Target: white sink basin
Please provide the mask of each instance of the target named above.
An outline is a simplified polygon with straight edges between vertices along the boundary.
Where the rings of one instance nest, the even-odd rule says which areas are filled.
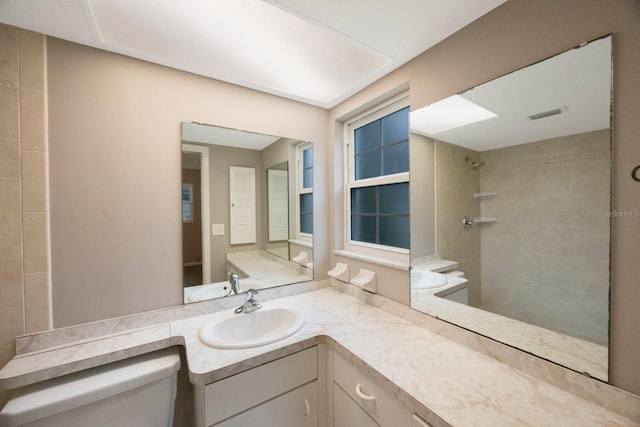
[[[447,283],[447,277],[443,274],[431,271],[411,271],[411,288],[418,289],[428,289],[437,288],[443,286]]]
[[[286,308],[274,308],[272,309],[260,309],[250,313],[235,314],[232,310],[225,319],[213,319],[202,326],[199,332],[199,337],[203,343],[214,348],[233,349],[249,348],[269,344],[287,338],[299,330],[304,324],[306,319],[301,312]]]

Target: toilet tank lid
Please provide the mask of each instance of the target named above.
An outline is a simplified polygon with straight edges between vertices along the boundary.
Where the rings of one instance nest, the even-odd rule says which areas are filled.
[[[180,369],[180,358],[176,348],[169,348],[160,351],[139,356],[31,385],[18,390],[11,399],[0,412],[0,425],[9,427],[44,418],[65,411],[74,409],[154,382],[173,375]]]

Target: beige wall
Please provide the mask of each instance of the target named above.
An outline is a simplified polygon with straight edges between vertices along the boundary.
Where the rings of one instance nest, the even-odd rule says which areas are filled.
[[[327,114],[325,110],[205,78],[55,39],[48,39],[49,77],[49,107],[53,308],[54,326],[58,327],[179,304],[182,300],[180,194],[180,125],[182,121],[194,121],[317,142],[316,159],[323,169]],[[326,244],[321,237],[315,241],[320,250],[316,262],[323,268]],[[319,178],[315,193],[326,199],[322,182]],[[327,229],[321,222],[328,215],[317,215],[317,229]]]
[[[376,103],[393,93],[410,86],[412,110],[459,92],[607,34],[613,34],[614,65],[613,146],[613,208],[619,211],[640,210],[640,184],[631,179],[631,170],[640,163],[640,121],[636,119],[640,106],[640,86],[637,79],[640,74],[640,2],[633,0],[510,0],[504,4],[330,111],[331,160],[328,174],[334,196],[331,200],[333,213],[330,225],[333,247],[338,247],[342,234],[341,211],[342,151],[340,122],[353,115],[364,105]],[[640,394],[640,372],[637,368],[637,359],[640,349],[637,327],[640,322],[640,311],[636,308],[640,300],[640,264],[637,260],[640,237],[640,218],[623,217],[612,220],[612,263],[610,367],[611,383]],[[382,291],[401,300],[405,294],[401,288],[408,282],[407,273],[397,272],[390,278],[395,287]],[[333,262],[342,258],[334,256]]]
[[[422,258],[433,256],[436,252],[435,170],[435,144],[433,139],[413,133],[410,136],[410,212],[419,213],[410,217],[410,228],[411,232],[410,241],[412,263]]]
[[[50,294],[50,270],[48,246],[47,165],[46,108],[46,73],[45,38],[41,35],[0,24],[0,366],[4,365],[15,353],[15,336],[48,329],[51,325]],[[0,407],[6,396],[0,393]]]
[[[497,218],[497,223],[480,225],[482,264],[481,299],[483,309],[604,345],[608,343],[609,255],[609,217],[605,214],[610,208],[610,133],[608,129],[482,152],[484,167],[478,171],[481,177],[481,191],[496,191],[498,197],[480,201],[483,216]]]

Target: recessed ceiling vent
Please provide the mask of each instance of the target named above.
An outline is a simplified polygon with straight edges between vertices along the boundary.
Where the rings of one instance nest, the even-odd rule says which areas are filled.
[[[568,110],[567,106],[562,106],[562,107],[530,115],[527,117],[531,120],[536,120],[556,115],[560,114]]]

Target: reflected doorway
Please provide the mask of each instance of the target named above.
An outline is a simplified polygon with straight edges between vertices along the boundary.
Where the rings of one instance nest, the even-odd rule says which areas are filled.
[[[205,284],[209,282],[210,272],[210,263],[208,238],[209,234],[209,167],[208,150],[204,147],[187,144],[182,144],[182,210],[183,286],[187,287]]]

